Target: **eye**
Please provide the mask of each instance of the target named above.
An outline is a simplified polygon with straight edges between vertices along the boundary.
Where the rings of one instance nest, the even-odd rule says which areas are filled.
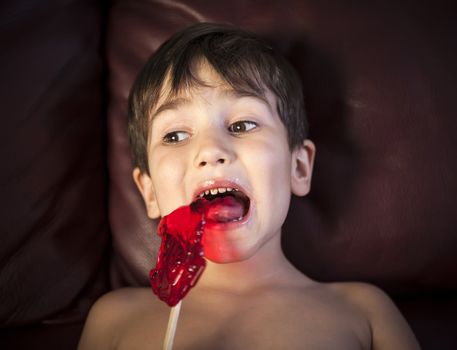
[[[257,127],[257,123],[250,121],[239,121],[230,125],[228,128],[229,131],[235,134],[239,134],[243,133],[248,132]]]
[[[190,134],[184,131],[172,131],[174,132],[167,133],[163,138],[163,142],[167,144],[175,144],[183,141],[188,138],[189,138]]]

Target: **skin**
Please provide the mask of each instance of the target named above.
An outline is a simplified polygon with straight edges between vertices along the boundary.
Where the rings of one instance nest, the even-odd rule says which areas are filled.
[[[209,264],[199,281],[184,300],[173,349],[420,349],[406,322],[390,299],[376,287],[361,283],[319,283],[310,279],[292,266],[282,252],[280,238],[282,225],[288,212],[291,193],[302,196],[309,192],[315,151],[313,143],[308,139],[291,151],[288,145],[286,129],[277,114],[274,95],[268,93],[266,99],[236,96],[210,67],[202,61],[198,69],[198,77],[208,85],[187,91],[171,104],[166,102],[163,93],[153,113],[148,145],[148,157],[151,177],[135,168],[133,177],[144,199],[149,217],[157,218],[193,201],[199,186],[227,179],[240,185],[251,198],[251,212],[246,222],[223,229],[205,229],[205,256]],[[106,294],[92,307],[78,349],[161,349],[170,308],[152,295],[149,288],[126,288]]]

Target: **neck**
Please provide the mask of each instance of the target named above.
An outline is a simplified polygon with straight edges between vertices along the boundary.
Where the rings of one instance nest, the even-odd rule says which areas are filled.
[[[196,287],[197,289],[206,288],[236,293],[241,293],[254,290],[262,286],[292,284],[297,285],[310,283],[312,281],[295,268],[287,259],[283,253],[281,246],[280,234],[273,237],[249,258],[245,260],[237,262],[221,264],[207,260],[207,266]]]

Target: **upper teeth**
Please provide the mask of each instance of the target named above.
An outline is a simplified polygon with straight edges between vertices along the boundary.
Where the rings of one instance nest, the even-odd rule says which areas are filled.
[[[229,187],[219,187],[221,188],[216,188],[208,190],[205,191],[198,195],[199,197],[203,197],[205,195],[210,195],[208,194],[215,195],[219,193],[222,193],[234,191],[238,191],[238,189]]]

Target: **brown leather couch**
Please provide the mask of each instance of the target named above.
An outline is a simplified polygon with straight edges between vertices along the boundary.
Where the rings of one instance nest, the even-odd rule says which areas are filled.
[[[173,32],[197,21],[228,22],[259,33],[270,39],[296,66],[303,78],[312,137],[318,148],[312,192],[307,198],[294,198],[283,236],[284,249],[292,262],[309,276],[322,281],[359,280],[377,284],[394,298],[415,332],[424,349],[457,349],[457,308],[457,39],[456,5],[449,1],[298,1],[204,1],[126,0],[97,2],[92,0],[5,0],[0,6],[0,61],[1,141],[0,302],[0,349],[75,349],[88,309],[100,294],[123,285],[147,285],[147,272],[153,263],[158,246],[154,223],[148,220],[131,178],[131,165],[125,132],[126,98],[134,77],[148,56]]]

